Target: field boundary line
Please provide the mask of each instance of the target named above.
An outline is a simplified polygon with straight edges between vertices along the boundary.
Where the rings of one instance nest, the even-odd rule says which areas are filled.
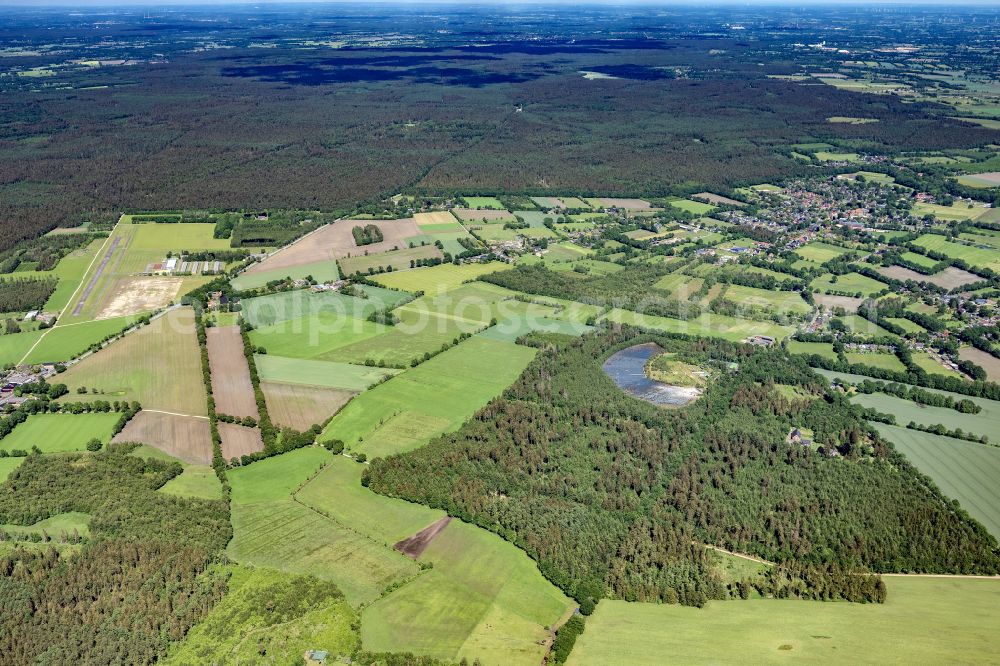
[[[205,416],[175,412],[155,409],[150,409],[144,408],[140,411],[183,417],[194,418],[198,419],[209,420],[209,417]]]
[[[18,365],[22,365],[38,345],[47,335],[53,329],[60,326],[60,323],[65,313],[73,304],[73,302],[84,283],[85,278],[88,276],[94,264],[105,250],[106,246],[110,241],[121,220],[121,216],[111,231],[95,254],[79,282],[76,288],[68,300],[67,304],[59,313],[57,317],[56,322],[53,326],[47,329],[43,333],[19,360]]]

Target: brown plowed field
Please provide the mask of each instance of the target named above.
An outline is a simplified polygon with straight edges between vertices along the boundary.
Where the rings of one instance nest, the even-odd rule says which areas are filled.
[[[856,313],[864,299],[854,297],[833,295],[817,294],[813,295],[815,302],[829,308],[842,307],[847,313],[851,314]]]
[[[342,258],[349,255],[354,256],[367,252],[373,254],[407,246],[405,238],[422,234],[412,217],[395,220],[340,220],[324,227],[247,269],[246,274],[261,272]],[[371,224],[376,226],[383,232],[384,241],[360,247],[356,245],[352,231],[355,226],[366,226]]]
[[[903,266],[894,265],[875,269],[880,273],[888,277],[901,281],[910,280],[929,283],[945,289],[951,289],[981,280],[978,276],[953,266],[948,267],[933,275],[924,275]]]
[[[275,424],[290,427],[303,432],[315,424],[322,424],[352,398],[356,394],[349,391],[317,387],[271,382],[262,382],[261,387],[264,393],[269,415]]]
[[[117,442],[140,442],[157,448],[187,463],[209,465],[212,461],[212,443],[209,422],[207,418],[184,416],[142,410],[132,418],[123,430],[112,441]]]
[[[229,423],[219,422],[218,428],[221,439],[222,456],[227,462],[233,458],[263,450],[264,446],[259,429]]]
[[[433,540],[452,520],[451,516],[446,516],[415,534],[394,544],[394,548],[400,552],[416,560],[423,553]]]
[[[206,329],[213,395],[218,413],[238,417],[250,416],[256,419],[259,417],[248,365],[245,357],[241,333],[237,325],[224,327],[211,327]]]

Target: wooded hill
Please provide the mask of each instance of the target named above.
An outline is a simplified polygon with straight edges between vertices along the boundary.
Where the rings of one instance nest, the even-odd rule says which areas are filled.
[[[995,573],[1000,565],[994,540],[866,425],[855,407],[827,388],[802,359],[738,344],[641,333],[627,328],[573,339],[555,335],[528,337],[541,351],[516,383],[459,430],[405,455],[372,461],[365,480],[378,492],[433,506],[492,530],[527,550],[547,577],[583,603],[602,597],[700,604],[725,593],[708,566],[703,542],[794,566],[799,595],[878,600],[872,588],[859,593],[857,573],[897,571]],[[713,380],[702,398],[684,409],[662,409],[624,394],[601,369],[600,360],[621,348],[653,340],[685,361],[713,369]],[[773,388],[775,377],[815,398],[791,402]],[[791,427],[811,428],[815,434],[812,447],[786,442]]]

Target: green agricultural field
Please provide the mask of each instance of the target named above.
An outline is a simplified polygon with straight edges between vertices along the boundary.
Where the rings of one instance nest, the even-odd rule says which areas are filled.
[[[1000,271],[1000,252],[994,249],[985,249],[952,242],[942,236],[934,234],[926,234],[916,239],[912,242],[929,250],[942,253],[950,257],[964,259],[969,265],[989,268],[995,271]]]
[[[1000,472],[1000,448],[967,441],[879,423],[871,424],[922,472],[930,477],[947,496],[958,500],[964,509],[974,518],[983,524],[991,534],[1000,539],[1000,490],[996,481]]]
[[[351,449],[362,451],[370,457],[384,456],[416,448],[440,433],[455,429],[488,401],[513,382],[534,356],[534,349],[477,337],[473,337],[355,398],[334,417],[320,437],[320,441],[340,438]]]
[[[604,320],[673,333],[681,333],[698,336],[714,337],[732,341],[742,341],[754,335],[764,335],[780,340],[794,333],[794,327],[781,325],[768,321],[755,321],[708,313],[695,319],[683,320],[647,315],[619,309],[613,309],[604,316]]]
[[[853,152],[842,152],[818,151],[814,153],[817,160],[825,162],[832,161],[855,162],[860,161],[860,154]]]
[[[921,368],[927,373],[959,378],[964,377],[961,373],[944,366],[925,352],[921,352],[917,351],[912,354],[913,363]]]
[[[327,467],[295,494],[297,500],[362,533],[366,536],[389,547],[429,526],[446,515],[443,511],[377,494],[361,485],[363,466],[344,456],[334,456]]]
[[[84,451],[89,440],[96,438],[105,444],[111,439],[111,432],[120,415],[116,413],[89,413],[77,414],[48,413],[31,415],[24,423],[19,425],[6,437],[0,440],[0,450],[10,451],[17,449],[31,452],[32,447],[36,446],[44,453],[57,453],[71,451]]]
[[[306,317],[318,316],[326,324],[348,317],[364,318],[378,310],[395,306],[411,297],[405,293],[377,287],[365,286],[362,289],[366,295],[366,299],[343,295],[337,292],[313,292],[309,290],[296,290],[248,299],[242,302],[242,316],[255,328],[269,327],[282,322],[289,322]]]
[[[548,260],[576,260],[592,254],[594,251],[580,246],[568,241],[549,245],[548,249],[543,256]]]
[[[837,356],[833,349],[832,343],[814,342],[804,342],[793,340],[788,340],[787,347],[789,352],[795,354],[815,354],[832,360],[836,360]]]
[[[428,245],[389,251],[381,253],[368,255],[361,255],[340,259],[340,265],[345,275],[353,275],[357,273],[368,274],[370,270],[378,270],[383,267],[392,267],[393,271],[401,271],[412,268],[414,262],[418,260],[443,257],[442,251],[434,245]]]
[[[888,352],[860,353],[847,352],[845,355],[849,363],[856,364],[862,364],[873,367],[899,372],[906,372],[906,366],[900,361],[896,355]]]
[[[863,296],[870,296],[886,288],[886,284],[863,275],[853,272],[838,276],[827,274],[818,277],[811,282],[810,287],[824,293],[828,291],[846,293],[853,295],[859,293]]]
[[[900,317],[898,318],[887,318],[887,321],[901,327],[905,332],[910,333],[917,334],[925,332],[924,328],[911,320]],[[943,372],[945,369],[938,364],[934,364]]]
[[[531,316],[503,321],[479,334],[480,337],[499,341],[514,342],[520,337],[534,331],[539,331],[547,333],[557,333],[567,335],[578,336],[594,330],[592,326],[563,319],[558,319],[547,316]]]
[[[4,482],[24,460],[23,458],[12,458],[8,457],[6,458],[0,458],[0,485]]]
[[[206,465],[186,465],[182,474],[167,482],[159,491],[167,494],[185,497],[214,500],[218,500],[223,498],[222,486],[213,468]]]
[[[251,331],[249,335],[252,344],[265,349],[269,355],[307,359],[327,359],[335,350],[372,337],[384,333],[386,327],[355,316],[340,315],[329,312],[276,323],[268,326],[262,326]]]
[[[432,564],[434,568],[366,608],[362,616],[362,646],[371,651],[407,651],[452,660],[481,658],[483,663],[537,665],[546,651],[541,643],[548,634],[545,627],[553,625],[571,606],[572,602],[542,576],[533,561],[522,551],[494,534],[454,519],[432,542],[419,559]]]
[[[357,617],[336,586],[310,576],[294,576],[268,569],[256,569],[235,565],[215,567],[212,574],[229,577],[226,596],[214,606],[207,616],[191,629],[179,644],[175,644],[164,663],[170,665],[238,663],[270,663],[283,664],[302,663],[302,655],[309,649],[322,649],[333,655],[350,654],[358,641],[351,625]]]
[[[606,600],[601,602],[578,639],[567,666],[652,666],[664,663],[664,654],[677,663],[694,664],[737,663],[770,664],[889,663],[992,663],[995,659],[995,610],[1000,602],[1000,581],[984,579],[959,579],[920,577],[887,577],[888,599],[885,604],[859,604],[813,601],[763,599],[711,602],[703,609],[671,605],[645,604]]]
[[[34,364],[48,362],[61,362],[70,360],[84,353],[90,345],[99,342],[107,336],[119,333],[129,325],[136,321],[137,317],[132,316],[100,320],[62,326],[58,325],[43,332],[35,346],[21,359],[22,363]]]
[[[686,199],[668,200],[669,206],[698,215],[707,215],[716,209],[716,206],[707,203]]]
[[[70,393],[63,397],[63,401],[89,401],[94,399],[138,401],[146,408],[203,416],[207,415],[207,405],[192,308],[180,308],[169,312],[71,367],[58,379],[69,387]],[[102,391],[99,395],[75,393],[79,387]]]
[[[874,337],[897,337],[883,328],[858,315],[847,315],[839,318],[847,327],[850,331],[858,335]]]
[[[241,563],[272,568],[291,573],[312,575],[337,584],[352,605],[370,602],[393,583],[410,578],[418,573],[419,567],[406,557],[360,534],[352,529],[293,500],[292,492],[329,462],[333,455],[321,448],[309,447],[271,458],[231,471],[229,477],[232,488],[232,520],[234,535],[227,548],[228,556]]]
[[[730,285],[725,293],[725,298],[739,305],[762,308],[778,313],[807,314],[811,311],[812,307],[803,300],[799,292],[760,289],[738,285]]]
[[[795,249],[794,253],[809,261],[813,261],[820,264],[848,253],[850,251],[840,247],[816,241]]]
[[[700,278],[693,278],[681,273],[671,273],[660,278],[653,286],[656,288],[669,292],[673,298],[680,300],[687,300],[702,287],[704,280]]]
[[[913,252],[904,252],[901,256],[903,259],[912,263],[928,268],[934,267],[939,262],[924,255]]]
[[[451,264],[445,264],[396,273],[378,275],[373,278],[376,282],[392,289],[397,289],[409,292],[416,292],[421,291],[427,294],[436,294],[456,288],[466,281],[474,280],[484,275],[502,270],[509,270],[512,266],[501,262],[492,262],[483,264],[478,263],[457,265]]]
[[[0,367],[10,364],[18,364],[25,355],[36,343],[45,332],[44,330],[36,330],[25,332],[0,335]]]
[[[63,257],[50,274],[58,278],[57,288],[49,298],[44,306],[44,310],[50,312],[60,312],[70,304],[71,298],[80,284],[83,277],[105,239],[95,239],[88,246],[76,250]]]
[[[911,212],[914,217],[922,217],[927,215],[931,215],[940,220],[945,221],[960,221],[974,219],[983,213],[985,209],[981,207],[971,207],[967,204],[963,203],[958,203],[947,206],[938,204],[926,203],[915,203]]]
[[[468,207],[475,209],[482,208],[501,210],[505,208],[501,202],[497,198],[490,196],[465,196],[461,197],[466,201]]]
[[[252,273],[244,273],[231,280],[232,287],[238,290],[246,290],[253,289],[263,286],[268,282],[285,278],[300,279],[311,277],[318,282],[331,282],[340,278],[340,273],[335,261],[323,261],[290,267]]]
[[[391,327],[384,327],[381,334],[365,338],[337,348],[323,355],[321,359],[345,363],[362,364],[370,361],[376,364],[382,362],[388,365],[410,365],[414,359],[422,358],[425,353],[436,353],[444,344],[450,344],[464,332],[472,333],[483,326],[486,322],[465,321],[424,311],[398,310],[399,324]]]
[[[326,361],[306,360],[269,355],[255,355],[255,362],[261,381],[268,381],[339,389],[353,391],[362,391],[386,377],[396,374],[401,371],[390,368],[381,368]]]
[[[858,393],[851,397],[852,402],[868,408],[873,408],[881,412],[894,415],[898,425],[903,426],[912,421],[920,425],[929,426],[940,424],[951,430],[960,429],[968,433],[987,436],[991,442],[1000,443],[1000,402],[979,398],[973,400],[982,408],[978,414],[967,414],[949,408],[921,405],[911,401],[882,393],[864,394]],[[956,399],[965,399],[968,397],[948,393]]]

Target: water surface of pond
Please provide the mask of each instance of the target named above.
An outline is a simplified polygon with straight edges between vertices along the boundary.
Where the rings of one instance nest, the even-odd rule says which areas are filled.
[[[701,393],[700,389],[693,387],[684,387],[668,385],[651,379],[646,375],[645,366],[649,359],[665,351],[656,343],[644,343],[623,349],[609,357],[602,366],[605,373],[625,392],[635,397],[657,405],[684,406],[695,400]]]

